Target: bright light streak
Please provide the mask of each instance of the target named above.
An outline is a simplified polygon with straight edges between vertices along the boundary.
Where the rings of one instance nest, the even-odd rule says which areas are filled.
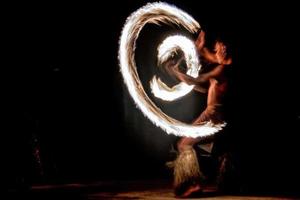
[[[152,102],[145,92],[138,75],[136,65],[134,58],[135,54],[136,41],[142,28],[148,23],[158,24],[162,23],[167,24],[176,24],[186,28],[190,33],[195,33],[200,29],[200,25],[193,18],[183,11],[175,7],[165,3],[157,2],[159,3],[150,3],[139,9],[130,15],[127,19],[122,31],[119,43],[119,56],[120,68],[126,85],[130,94],[137,106],[147,118],[148,118],[157,126],[163,129],[169,134],[174,134],[179,136],[198,137],[205,137],[213,134],[221,130],[224,124],[213,124],[212,122],[208,122],[202,125],[192,125],[183,123],[166,115]]]
[[[158,63],[162,63],[166,61],[170,58],[172,54],[180,50],[183,52],[187,67],[187,74],[195,78],[199,76],[198,75],[201,66],[199,63],[197,51],[195,47],[194,42],[184,36],[178,35],[173,36],[169,36],[159,45],[158,50]],[[155,97],[168,101],[172,101],[186,95],[193,90],[194,86],[186,84],[187,83],[182,82],[170,88],[159,79],[154,76],[150,83],[151,90]]]

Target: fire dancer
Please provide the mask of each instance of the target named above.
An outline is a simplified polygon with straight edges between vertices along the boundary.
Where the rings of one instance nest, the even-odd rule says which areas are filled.
[[[205,73],[200,72],[198,77],[194,78],[184,73],[180,67],[184,58],[181,58],[176,61],[167,61],[164,66],[168,73],[177,78],[177,79],[190,85],[194,85],[194,90],[203,93],[207,93],[207,104],[206,109],[202,112],[198,118],[193,121],[193,125],[200,125],[212,121],[214,124],[223,123],[222,105],[225,94],[227,90],[227,78],[224,72],[232,62],[231,57],[227,55],[226,47],[222,41],[216,41],[212,52],[208,47],[205,46],[205,35],[204,31],[201,31],[198,36],[195,42],[200,59],[205,63],[204,68],[212,67],[212,69]],[[200,168],[194,147],[196,144],[203,148],[209,154],[211,154],[213,143],[213,138],[202,138],[182,137],[177,144],[177,148],[179,152],[178,158],[174,161],[174,182],[175,194],[179,197],[188,197],[195,193],[201,192],[203,188],[203,181],[205,178]]]

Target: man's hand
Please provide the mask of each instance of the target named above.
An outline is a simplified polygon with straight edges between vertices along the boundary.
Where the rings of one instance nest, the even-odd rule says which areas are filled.
[[[218,63],[222,65],[230,65],[232,63],[232,59],[229,57],[227,57],[227,53],[226,46],[221,42],[217,41],[215,44],[215,53],[216,51],[215,56],[216,56],[217,62]]]

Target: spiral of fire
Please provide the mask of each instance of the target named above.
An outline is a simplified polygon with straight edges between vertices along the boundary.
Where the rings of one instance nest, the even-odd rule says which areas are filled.
[[[160,24],[175,24],[183,27],[191,33],[195,33],[201,28],[198,22],[185,12],[175,6],[160,2],[156,3],[149,3],[131,14],[126,21],[122,31],[119,43],[119,51],[118,53],[120,68],[126,86],[135,103],[145,116],[157,126],[161,128],[167,133],[179,136],[194,137],[206,137],[212,135],[222,129],[225,124],[215,124],[210,121],[200,125],[192,125],[181,122],[167,115],[154,104],[148,96],[145,91],[139,77],[134,59],[135,55],[136,41],[142,29],[147,23]],[[184,53],[188,68],[186,73],[197,78],[200,67],[197,54],[193,43],[183,36],[171,36],[164,41],[160,46],[158,50],[159,51],[158,60],[163,60],[168,58],[171,52],[177,48],[181,49]],[[185,95],[193,89],[193,87],[184,83],[180,83],[172,88],[171,89],[158,79],[155,76],[150,83],[152,91],[156,97],[171,101]]]

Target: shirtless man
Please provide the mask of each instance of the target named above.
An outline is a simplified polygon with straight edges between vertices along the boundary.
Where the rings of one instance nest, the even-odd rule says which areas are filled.
[[[170,63],[165,64],[165,68],[169,74],[176,77],[177,79],[190,85],[194,85],[194,90],[203,93],[207,93],[207,107],[196,120],[192,124],[197,125],[211,121],[216,124],[224,122],[223,121],[221,110],[222,102],[223,97],[227,89],[227,81],[224,72],[229,64],[231,66],[232,60],[227,54],[226,47],[222,42],[218,41],[215,44],[214,51],[210,51],[205,45],[205,33],[201,31],[195,43],[200,58],[207,63],[214,65],[213,69],[206,73],[200,73],[198,77],[194,78],[182,72],[179,67],[184,58],[180,58],[176,64]],[[203,176],[201,171],[198,165],[198,170],[188,163],[191,157],[194,157],[195,164],[197,160],[193,147],[196,144],[201,143],[201,138],[182,137],[177,144],[177,148],[179,152],[179,155],[175,162],[175,181],[174,185],[175,189],[175,194],[179,197],[187,197],[197,192],[202,191],[201,180]],[[194,177],[189,177],[194,175],[189,173],[192,171],[198,171]],[[209,142],[208,145],[212,146],[213,142]]]

